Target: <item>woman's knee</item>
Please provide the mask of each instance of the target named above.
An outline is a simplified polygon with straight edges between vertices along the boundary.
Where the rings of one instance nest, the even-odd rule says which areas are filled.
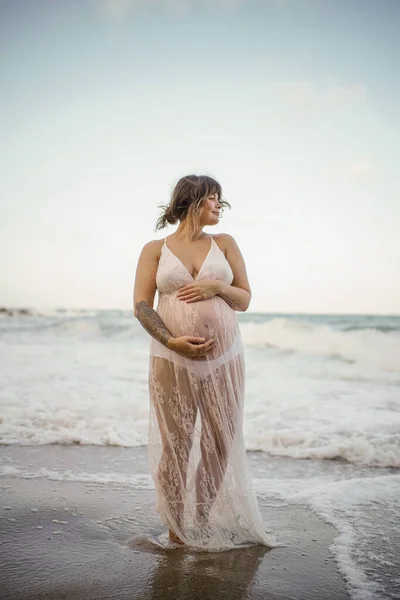
[[[230,444],[227,440],[221,437],[220,432],[204,432],[203,430],[200,441],[200,445],[202,453],[207,455],[216,456],[221,464],[223,462],[228,458]]]
[[[187,436],[182,436],[176,433],[167,437],[164,441],[162,453],[162,460],[165,462],[173,462],[180,465],[185,464],[188,462],[192,444],[191,438]]]

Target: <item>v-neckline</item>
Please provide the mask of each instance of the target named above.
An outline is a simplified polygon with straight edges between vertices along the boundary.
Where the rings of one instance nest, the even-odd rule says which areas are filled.
[[[166,242],[166,238],[165,237],[164,244],[170,253],[175,257],[185,270],[186,272],[193,281],[196,281],[198,278],[209,256],[210,255],[213,244],[213,236],[210,236],[210,247],[208,252],[202,264],[200,269],[197,274],[195,278],[194,278],[183,263],[170,249]]]

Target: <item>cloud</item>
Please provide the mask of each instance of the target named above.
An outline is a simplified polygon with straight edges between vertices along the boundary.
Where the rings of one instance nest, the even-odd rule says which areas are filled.
[[[285,117],[295,124],[307,125],[320,119],[340,118],[341,112],[359,110],[367,99],[366,87],[358,83],[346,85],[342,84],[320,83],[309,81],[293,81],[291,82],[276,82],[269,85],[268,94],[273,96],[285,113]]]
[[[298,81],[300,82],[280,83],[278,85],[283,96],[289,104],[301,107],[317,108],[323,105],[324,107],[329,106],[333,108],[337,108],[360,102],[365,98],[366,92],[365,88],[362,84],[341,85],[337,84],[319,85],[316,83],[308,81]]]
[[[370,160],[363,158],[358,158],[345,162],[333,164],[328,170],[329,174],[337,177],[349,179],[355,182],[370,182],[378,176],[378,165]]]
[[[128,14],[134,10],[144,6],[151,6],[157,4],[157,0],[90,0],[93,6],[104,14],[109,15],[115,17],[120,17],[124,16]]]
[[[350,162],[343,167],[343,173],[349,177],[356,180],[365,179],[371,179],[377,174],[377,170],[376,166],[371,161],[367,160],[360,159]]]
[[[123,17],[142,8],[158,6],[176,14],[182,14],[197,6],[205,5],[211,8],[220,7],[228,9],[235,9],[249,0],[90,0],[93,6],[104,14],[114,17]]]

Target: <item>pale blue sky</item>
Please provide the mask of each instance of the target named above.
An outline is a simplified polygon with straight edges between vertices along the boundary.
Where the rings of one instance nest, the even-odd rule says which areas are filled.
[[[0,1],[1,77],[0,235],[1,243],[0,306],[130,308],[137,259],[144,242],[173,233],[174,227],[154,233],[159,204],[168,202],[173,185],[185,173],[209,173],[219,180],[232,208],[210,232],[226,231],[235,237],[245,258],[253,294],[250,311],[400,313],[400,151],[399,2],[395,0],[76,0]]]

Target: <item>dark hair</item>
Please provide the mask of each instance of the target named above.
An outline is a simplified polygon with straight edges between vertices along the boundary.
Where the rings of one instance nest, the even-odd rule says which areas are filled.
[[[156,231],[165,227],[169,224],[173,224],[184,219],[189,218],[192,225],[191,229],[195,229],[199,221],[202,210],[201,206],[204,199],[209,195],[214,193],[218,194],[219,201],[222,207],[227,206],[231,208],[230,204],[225,200],[221,200],[222,191],[221,184],[210,176],[190,174],[179,179],[172,192],[169,204],[158,206],[162,209],[162,213],[157,221],[155,229]]]

